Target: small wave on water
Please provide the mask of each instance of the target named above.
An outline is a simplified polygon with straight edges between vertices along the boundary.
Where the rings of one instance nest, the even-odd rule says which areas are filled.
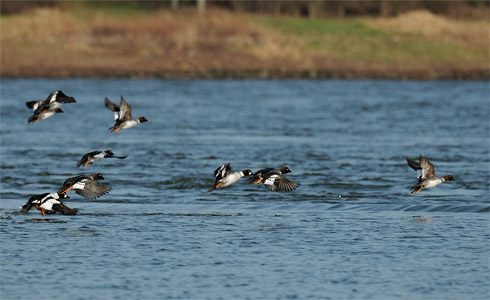
[[[31,218],[33,219],[28,219],[23,222],[30,223],[67,223],[67,221],[53,218]]]
[[[379,203],[381,204],[354,204],[350,205],[342,204],[338,204],[328,209],[333,210],[343,210],[376,211],[380,212],[385,211],[397,211],[420,212],[432,212],[475,213],[486,213],[490,212],[490,206],[486,205],[440,205],[428,204],[406,205]]]

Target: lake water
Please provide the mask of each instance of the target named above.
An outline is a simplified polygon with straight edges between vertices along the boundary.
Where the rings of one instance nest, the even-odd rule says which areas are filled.
[[[320,81],[298,80],[269,81],[157,80],[96,80],[86,79],[52,80],[1,79],[1,221],[1,299],[157,299],[170,298],[203,299],[261,298],[273,299],[488,299],[490,295],[489,198],[489,82],[453,81]],[[65,204],[80,211],[76,216],[51,215],[43,217],[35,209],[26,215],[16,213],[31,195],[57,191],[67,177],[101,172],[114,190],[94,201],[71,193]],[[262,185],[246,185],[244,179],[227,188],[205,193],[214,182],[213,171],[227,161],[237,170],[287,166],[294,172],[286,177],[302,182],[296,191],[289,193],[270,192]],[[434,162],[436,175],[452,174],[456,180],[412,196],[409,189],[416,181],[416,173],[406,164],[405,157],[417,158],[420,152]],[[25,105],[26,101],[45,98],[51,91],[60,90],[77,99],[79,103],[63,105],[64,113],[30,126],[26,121],[32,113]],[[105,96],[118,103],[121,93],[133,107],[133,117],[145,116],[150,122],[111,134],[108,128],[114,124],[112,113],[103,106]],[[75,164],[86,152],[108,149],[126,160],[104,159],[79,170]]]

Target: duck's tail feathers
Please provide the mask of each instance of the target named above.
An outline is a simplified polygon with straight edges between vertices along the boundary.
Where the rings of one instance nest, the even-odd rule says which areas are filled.
[[[36,114],[28,118],[28,122],[29,124],[31,123],[35,123],[38,119],[39,116]]]
[[[411,188],[411,190],[412,195],[413,193],[417,193],[421,190],[422,186],[419,184],[415,185]]]

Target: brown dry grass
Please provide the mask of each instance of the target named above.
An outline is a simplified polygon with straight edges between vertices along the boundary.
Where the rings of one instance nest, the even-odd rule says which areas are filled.
[[[446,40],[459,40],[471,45],[479,47],[489,47],[490,31],[490,27],[488,21],[480,20],[475,20],[470,22],[466,21],[451,20],[442,16],[435,15],[425,10],[413,10],[392,18],[380,18],[367,22],[373,27],[399,31],[400,32],[420,34],[428,38]]]
[[[131,15],[111,14],[103,11],[89,10],[74,11],[67,9],[39,9],[20,15],[1,19],[1,76],[44,76],[55,77],[78,76],[97,76],[236,77],[250,76],[257,77],[301,77],[308,76],[331,77],[402,77],[425,78],[450,77],[488,77],[488,65],[476,71],[476,75],[470,75],[472,71],[458,66],[435,71],[429,68],[416,68],[410,63],[385,63],[380,59],[366,63],[366,59],[357,61],[351,57],[342,59],[342,53],[329,46],[337,43],[342,37],[323,33],[289,34],[260,22],[260,18],[245,14],[236,14],[211,8],[202,16],[196,15],[194,11],[183,10],[177,13],[165,11],[139,13]],[[366,23],[374,28],[392,29],[419,34],[432,38],[447,36],[451,39],[459,39],[476,47],[485,47],[487,39],[481,39],[482,34],[488,34],[488,27],[482,30],[473,24],[459,25],[420,11],[393,19],[371,20]],[[357,41],[359,49],[363,51],[362,41]],[[320,45],[310,46],[316,40],[320,41]]]

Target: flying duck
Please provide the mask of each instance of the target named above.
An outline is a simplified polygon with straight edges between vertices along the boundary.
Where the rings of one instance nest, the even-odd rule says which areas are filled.
[[[149,122],[145,117],[140,117],[136,119],[133,119],[131,113],[132,109],[125,99],[121,95],[121,101],[119,106],[117,105],[106,97],[105,100],[105,106],[110,110],[114,112],[114,119],[116,122],[114,126],[110,128],[111,132],[115,132],[122,129],[128,129],[133,127],[140,123]]]
[[[66,95],[60,90],[51,93],[44,101],[38,100],[26,102],[26,106],[34,111],[33,115],[28,119],[28,123],[32,123],[33,124],[40,120],[46,119],[58,113],[63,113],[63,110],[60,108],[62,104],[71,103],[76,103],[77,101],[72,97]]]
[[[442,177],[436,177],[434,170],[434,165],[427,159],[424,156],[420,155],[419,162],[417,162],[407,157],[406,158],[408,165],[412,168],[418,172],[418,183],[411,188],[411,193],[417,193],[424,189],[429,189],[434,187],[444,182],[454,180],[453,175],[446,175]]]
[[[292,173],[292,172],[289,168],[285,166],[277,170],[272,168],[268,168],[262,169],[254,173],[247,183],[251,183],[256,184],[262,182],[269,190],[274,191],[285,191],[287,192],[295,190],[300,184],[299,182],[294,182],[287,179],[283,174]]]
[[[128,156],[123,156],[119,157],[114,154],[111,150],[107,150],[103,151],[96,151],[90,152],[86,154],[82,157],[80,161],[77,162],[77,167],[79,167],[83,165],[83,167],[94,162],[103,158],[113,158],[124,159]]]
[[[112,188],[109,186],[107,187],[99,183],[95,180],[106,179],[99,173],[95,173],[89,176],[81,175],[69,178],[64,182],[63,186],[59,189],[58,194],[65,194],[72,189],[78,194],[86,198],[91,199],[95,199],[109,192]]]
[[[215,183],[211,188],[206,191],[210,192],[221,187],[225,187],[230,185],[236,182],[242,177],[247,176],[252,174],[251,170],[244,170],[240,172],[234,172],[231,168],[229,163],[222,165],[216,169],[214,173],[215,179]]]
[[[59,213],[63,215],[75,215],[79,209],[72,209],[66,206],[60,199],[64,199],[69,198],[66,194],[52,193],[43,193],[45,194],[35,195],[30,198],[26,204],[21,207],[19,213],[27,214],[30,209],[34,207],[40,211],[42,215],[49,214]]]

